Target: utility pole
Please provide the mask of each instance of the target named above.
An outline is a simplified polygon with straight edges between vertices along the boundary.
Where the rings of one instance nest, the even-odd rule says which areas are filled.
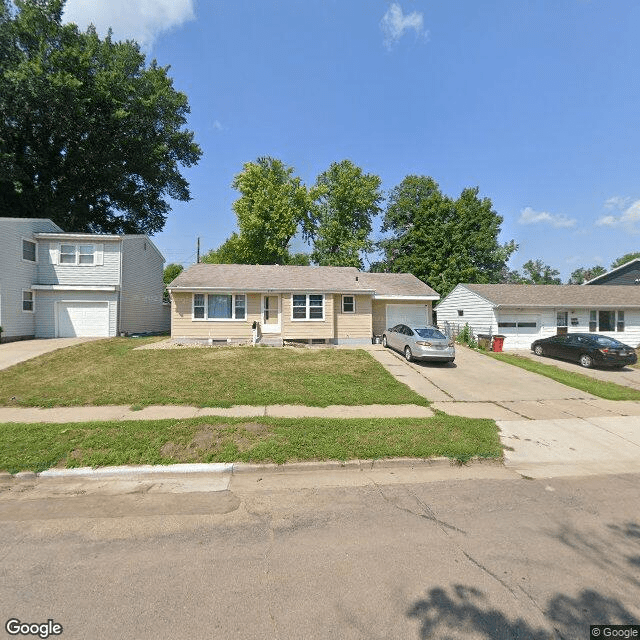
[[[200,263],[200,237],[198,237],[197,240],[197,263]]]

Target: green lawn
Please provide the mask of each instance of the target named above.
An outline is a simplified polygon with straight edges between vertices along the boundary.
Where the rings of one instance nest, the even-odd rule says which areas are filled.
[[[115,338],[81,344],[47,354],[0,372],[0,406],[26,406],[131,405],[165,404],[226,407],[236,405],[296,404],[309,406],[387,404],[429,404],[426,400],[399,382],[364,350],[228,347],[140,350],[133,348],[158,339]]]
[[[596,379],[589,376],[562,369],[555,366],[534,361],[526,357],[512,354],[502,353],[485,352],[488,356],[550,378],[568,386],[581,390],[605,399],[614,400],[640,400],[640,391],[621,385]]]
[[[288,461],[320,460],[376,459],[403,456],[423,458],[444,456],[464,462],[474,457],[501,458],[502,450],[495,422],[491,420],[462,418],[439,413],[432,418],[416,419],[281,419],[261,417],[253,419],[210,417],[185,420],[128,421],[57,424],[0,424],[0,469],[13,473],[23,470],[41,471],[53,467],[65,468],[133,464],[169,464],[179,462],[229,462],[240,461],[284,463]]]

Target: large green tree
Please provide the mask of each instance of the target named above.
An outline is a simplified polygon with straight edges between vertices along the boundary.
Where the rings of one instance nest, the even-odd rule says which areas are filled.
[[[315,245],[311,256],[313,261],[322,266],[351,266],[363,268],[361,253],[372,251],[372,242],[370,236],[372,229],[372,218],[381,211],[380,206],[383,196],[380,189],[381,179],[375,174],[366,174],[349,160],[344,160],[339,163],[332,163],[328,170],[319,175],[316,182],[317,196],[312,217],[313,229],[311,233]]]
[[[529,284],[561,284],[560,272],[550,266],[545,264],[542,260],[538,259],[539,260],[530,260],[525,263],[522,268],[524,275],[523,282]]]
[[[290,258],[289,243],[300,227],[308,234],[312,202],[316,192],[308,190],[298,177],[294,176],[294,169],[285,165],[282,161],[271,157],[259,157],[257,161],[245,164],[241,173],[235,176],[232,186],[242,194],[234,203],[233,207],[238,219],[239,233],[235,241],[243,262],[250,264],[287,264]]]
[[[63,0],[15,0],[17,11],[11,11],[9,0],[0,0],[0,215],[51,218],[64,229],[78,231],[127,232],[156,232],[162,229],[170,208],[169,199],[190,200],[189,186],[179,169],[195,165],[201,154],[193,133],[185,128],[189,107],[186,95],[174,89],[167,67],[158,66],[154,59],[148,66],[136,42],[114,42],[109,34],[102,40],[91,26],[85,33],[72,24],[62,25]]]
[[[410,175],[391,191],[381,230],[392,235],[378,243],[384,255],[383,260],[375,265],[374,269],[395,272],[409,272],[426,282],[443,296],[447,294],[460,282],[475,283],[498,282],[509,257],[518,247],[513,240],[501,245],[498,240],[502,219],[493,209],[490,199],[478,197],[479,188],[466,188],[456,200],[443,194],[435,181],[431,177]]]

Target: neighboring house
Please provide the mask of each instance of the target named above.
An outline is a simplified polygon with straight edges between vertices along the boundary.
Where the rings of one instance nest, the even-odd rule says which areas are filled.
[[[169,305],[163,305],[163,256],[146,235],[105,235],[64,232],[49,219],[0,218],[0,323],[3,341],[35,337],[44,338],[81,336],[106,337],[127,333],[168,331],[169,327]]]
[[[252,340],[252,328],[255,322],[260,341],[271,344],[282,344],[284,340],[339,344],[357,344],[370,343],[373,336],[379,336],[389,326],[401,323],[424,326],[431,323],[432,302],[439,299],[439,294],[411,274],[364,273],[353,267],[197,264],[182,272],[168,287],[172,300],[171,334],[174,339],[241,341]]]
[[[583,283],[585,285],[640,285],[640,259],[637,258],[590,280]]]
[[[640,344],[640,287],[605,285],[590,287],[578,285],[464,284],[460,284],[438,304],[436,311],[439,326],[467,324],[477,333],[503,334],[505,338],[504,349],[527,349],[535,339],[568,332],[595,332],[613,337],[634,347]]]

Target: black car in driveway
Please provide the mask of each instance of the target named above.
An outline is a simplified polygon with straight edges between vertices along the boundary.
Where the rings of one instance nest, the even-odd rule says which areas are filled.
[[[627,365],[635,364],[637,360],[635,349],[612,338],[598,334],[568,333],[534,341],[531,346],[531,350],[538,356],[550,356],[578,362],[582,366],[588,368],[595,366],[621,368]]]

